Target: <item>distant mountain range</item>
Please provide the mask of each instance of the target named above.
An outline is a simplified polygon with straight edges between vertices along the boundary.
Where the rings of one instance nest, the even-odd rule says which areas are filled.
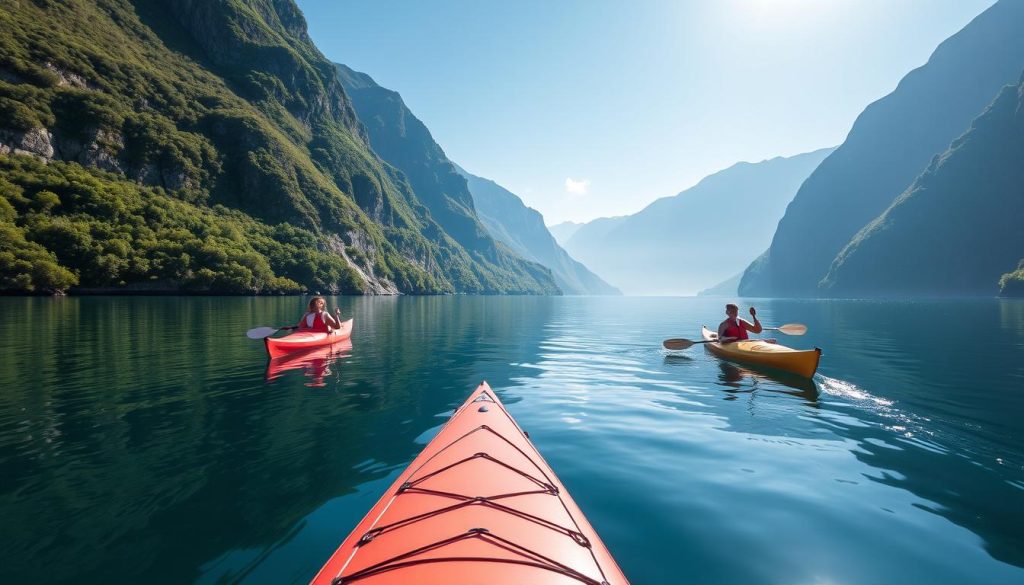
[[[566,221],[554,225],[548,226],[548,230],[556,240],[558,244],[564,246],[570,237],[581,227],[586,223],[578,223],[570,221]]]
[[[354,105],[358,117],[366,126],[373,149],[386,161],[404,173],[418,196],[426,202],[432,214],[446,230],[472,249],[483,249],[496,240],[520,257],[548,268],[557,286],[566,294],[620,294],[573,259],[557,244],[545,226],[540,213],[524,205],[520,198],[491,181],[468,173],[449,160],[428,129],[408,108],[399,93],[380,86],[368,75],[337,63],[340,80]]]
[[[550,269],[557,285],[561,288],[564,294],[581,295],[620,295],[620,291],[604,281],[570,256],[558,243],[545,225],[543,217],[539,212],[525,205],[520,198],[491,180],[479,177],[467,172],[456,165],[457,169],[467,180],[480,219],[494,238],[504,243],[523,258],[536,262]]]
[[[742,162],[707,177],[694,186],[674,196],[659,199],[632,216],[597,219],[578,228],[564,245],[568,251],[598,274],[628,294],[692,295],[737,274],[768,245],[779,219],[799,187],[832,149],[822,149],[791,157],[779,157],[756,163]]]
[[[1006,157],[1015,145],[1011,133],[1018,131],[1013,116],[1002,110],[1011,107],[1013,97],[1004,93],[989,113],[981,115],[1006,84],[1016,84],[1024,67],[1024,1],[1000,0],[936,49],[927,64],[909,73],[892,93],[869,106],[856,120],[845,142],[818,167],[799,190],[780,222],[769,249],[746,270],[738,291],[745,296],[837,296],[994,294],[998,279],[991,274],[1011,272],[1015,266],[1004,258],[1024,255],[1019,242],[1019,220],[1015,228],[1005,221],[1018,211],[1022,185],[1008,168]],[[993,158],[985,162],[970,159],[984,154]],[[1003,132],[989,127],[1004,124]]]

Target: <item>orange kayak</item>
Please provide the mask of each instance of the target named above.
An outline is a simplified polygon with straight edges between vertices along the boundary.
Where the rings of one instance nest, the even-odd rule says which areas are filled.
[[[479,386],[355,528],[311,582],[315,585],[366,584],[529,585],[619,585],[628,583],[615,561],[557,477],[503,406],[486,382]]]
[[[297,331],[285,336],[277,338],[268,337],[264,339],[267,352],[270,358],[276,358],[294,352],[328,346],[350,338],[353,326],[353,318],[341,323],[341,327],[329,333],[306,331]]]
[[[797,350],[778,344],[755,339],[731,342],[724,344],[717,342],[718,334],[710,330],[706,327],[702,327],[702,337],[706,342],[705,347],[719,358],[741,363],[767,367],[795,374],[802,377],[811,378],[817,370],[822,352],[818,347],[812,350]]]

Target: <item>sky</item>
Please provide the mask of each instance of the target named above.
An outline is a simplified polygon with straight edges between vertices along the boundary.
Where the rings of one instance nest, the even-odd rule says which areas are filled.
[[[297,0],[307,19],[311,37],[326,57],[371,75],[381,86],[398,91],[414,114],[424,122],[450,158],[471,173],[495,180],[544,214],[547,225],[635,213],[659,197],[673,195],[733,163],[786,156],[840,144],[864,107],[892,91],[907,72],[925,63],[937,45],[995,2],[986,0],[518,0],[513,2],[482,0]]]

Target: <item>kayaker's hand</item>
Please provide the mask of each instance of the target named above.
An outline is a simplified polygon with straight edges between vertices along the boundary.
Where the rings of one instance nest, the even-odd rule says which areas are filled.
[[[752,305],[749,310],[751,316],[755,318],[756,318],[756,310]]]

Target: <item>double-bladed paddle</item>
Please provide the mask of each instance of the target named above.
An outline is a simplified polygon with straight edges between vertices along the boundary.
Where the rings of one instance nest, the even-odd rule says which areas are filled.
[[[804,335],[807,331],[807,325],[792,323],[794,324],[786,324],[779,327],[763,327],[762,330],[767,331],[778,331],[786,335],[797,336]]]
[[[694,345],[722,341],[735,341],[735,338],[725,338],[721,340],[717,339],[711,340],[693,341],[688,339],[678,338],[676,339],[669,339],[664,341],[663,345],[666,349],[673,350],[684,350]],[[807,330],[806,325],[800,324],[786,324],[778,327],[765,327],[761,330],[770,331],[778,331],[784,334],[797,336],[805,334]]]
[[[251,329],[246,332],[246,336],[251,339],[263,339],[279,331],[286,330],[293,330],[298,328],[296,326],[272,327],[263,326]]]

